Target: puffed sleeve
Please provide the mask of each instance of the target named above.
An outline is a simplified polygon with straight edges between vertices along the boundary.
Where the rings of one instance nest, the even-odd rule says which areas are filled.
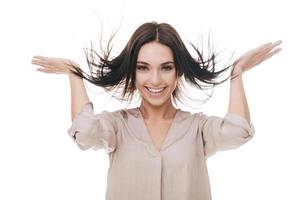
[[[103,111],[98,114],[94,114],[93,102],[88,102],[90,103],[85,104],[73,120],[71,127],[67,131],[68,134],[82,151],[91,148],[94,150],[101,149],[105,149],[106,152],[109,153],[113,152],[115,150],[117,143],[116,138],[117,128],[113,114],[113,113],[107,111]]]
[[[225,117],[223,118],[215,116],[209,116],[202,114],[200,118],[202,121],[203,126],[202,127],[202,136],[204,148],[205,156],[208,157],[214,155],[218,151],[234,149],[249,141],[253,137],[255,133],[255,129],[252,122],[248,122],[245,118],[239,115],[232,113],[227,113]]]

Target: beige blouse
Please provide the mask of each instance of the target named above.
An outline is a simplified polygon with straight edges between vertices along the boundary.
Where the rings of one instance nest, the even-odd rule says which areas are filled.
[[[94,113],[93,102],[88,102],[75,117],[70,128],[68,129],[68,133],[81,150],[86,150],[90,148],[94,150],[103,149],[109,154],[109,166],[107,178],[106,200],[212,200],[206,160],[218,151],[236,148],[250,140],[254,135],[254,126],[244,118],[232,113],[227,113],[224,118],[213,116],[208,116],[202,113],[192,113],[178,109],[173,120],[166,137],[159,151],[156,148],[146,127],[145,122],[138,108],[123,109],[111,112],[105,111],[94,115]]]

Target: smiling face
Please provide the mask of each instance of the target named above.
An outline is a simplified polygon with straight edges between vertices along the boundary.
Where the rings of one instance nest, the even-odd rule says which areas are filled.
[[[176,87],[178,78],[176,76],[176,70],[172,50],[167,46],[155,41],[155,42],[146,43],[140,48],[137,59],[136,68],[136,87],[139,91],[144,103],[148,104],[152,106],[162,106],[167,104],[171,102],[171,96]]]

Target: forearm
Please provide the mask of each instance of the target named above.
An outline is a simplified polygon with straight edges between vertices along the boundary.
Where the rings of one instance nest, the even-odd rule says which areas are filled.
[[[250,115],[247,101],[245,93],[243,84],[242,75],[240,75],[234,79],[231,80],[230,85],[230,95],[228,112],[230,112],[241,116],[245,118],[250,122]]]
[[[86,103],[90,102],[90,101],[88,97],[84,83],[82,79],[74,75],[70,74],[69,75],[70,84],[71,90],[71,112],[72,122],[73,120],[77,114]]]

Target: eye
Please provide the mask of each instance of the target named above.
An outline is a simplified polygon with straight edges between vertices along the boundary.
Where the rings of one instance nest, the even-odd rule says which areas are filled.
[[[145,66],[137,66],[138,71],[139,70],[142,70],[143,71],[147,69],[147,67]]]
[[[164,66],[163,68],[164,70],[169,71],[173,69],[173,67],[171,66]]]

